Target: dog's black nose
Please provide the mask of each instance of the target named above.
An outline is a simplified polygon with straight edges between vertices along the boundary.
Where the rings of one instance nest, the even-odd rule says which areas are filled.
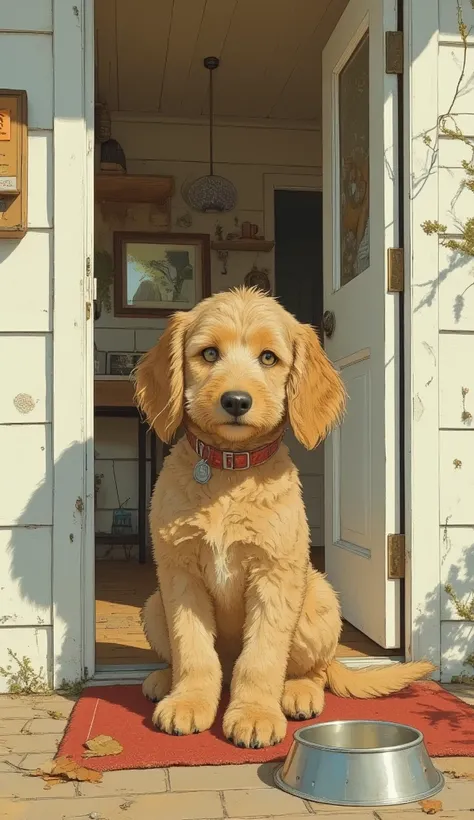
[[[221,395],[221,405],[228,414],[236,418],[241,416],[248,412],[252,405],[252,398],[249,393],[238,391],[228,391]]]

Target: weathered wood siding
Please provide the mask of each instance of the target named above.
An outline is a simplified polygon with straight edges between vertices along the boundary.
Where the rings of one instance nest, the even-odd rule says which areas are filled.
[[[9,652],[30,658],[37,672],[42,666],[46,681],[57,684],[64,678],[77,679],[82,671],[82,632],[81,579],[83,555],[83,510],[85,506],[85,350],[84,284],[86,241],[86,179],[87,149],[85,121],[84,42],[84,10],[81,2],[72,3],[56,0],[2,0],[0,11],[0,86],[27,90],[29,137],[28,234],[19,242],[0,239],[2,298],[0,304],[0,350],[3,374],[0,401],[0,451],[3,457],[0,484],[0,666],[16,665]],[[8,689],[9,680],[0,676],[0,691]]]

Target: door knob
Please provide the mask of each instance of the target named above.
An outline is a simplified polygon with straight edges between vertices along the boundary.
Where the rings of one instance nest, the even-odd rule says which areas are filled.
[[[324,312],[322,321],[322,325],[324,333],[329,339],[334,333],[336,321],[334,312],[328,310]]]

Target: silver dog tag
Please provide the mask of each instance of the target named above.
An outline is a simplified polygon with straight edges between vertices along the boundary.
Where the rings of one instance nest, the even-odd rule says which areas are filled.
[[[194,468],[193,473],[194,480],[200,484],[207,484],[209,481],[212,475],[211,469],[209,465],[205,460],[201,459],[202,460],[198,461]]]

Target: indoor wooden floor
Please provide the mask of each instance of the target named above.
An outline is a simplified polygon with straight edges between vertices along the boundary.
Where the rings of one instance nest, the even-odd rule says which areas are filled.
[[[98,666],[125,665],[152,665],[157,662],[156,656],[149,647],[140,622],[140,611],[146,599],[154,590],[156,585],[154,566],[151,561],[143,566],[131,561],[96,561],[96,662]],[[337,655],[341,657],[374,657],[394,654],[382,649],[350,624],[345,623]],[[312,561],[320,568],[320,556],[315,555]]]

